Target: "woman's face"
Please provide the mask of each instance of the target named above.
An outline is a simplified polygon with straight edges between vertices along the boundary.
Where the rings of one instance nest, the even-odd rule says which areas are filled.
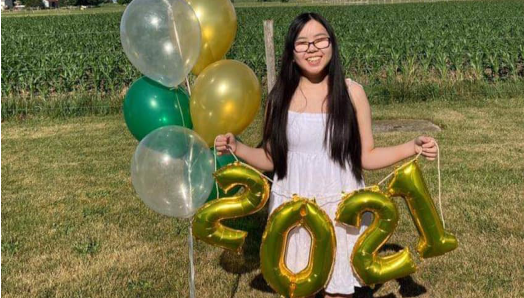
[[[322,24],[315,20],[310,20],[305,25],[296,38],[294,45],[294,60],[302,71],[304,75],[309,75],[314,76],[320,74],[328,63],[330,62],[332,55],[332,48],[327,31]]]

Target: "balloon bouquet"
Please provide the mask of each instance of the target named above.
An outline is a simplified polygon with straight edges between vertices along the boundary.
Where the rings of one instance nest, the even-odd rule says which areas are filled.
[[[133,0],[127,7],[121,19],[120,32],[123,49],[130,62],[144,75],[133,83],[126,94],[123,105],[124,118],[129,131],[139,142],[131,162],[131,181],[138,195],[148,207],[159,213],[175,218],[191,218],[205,202],[227,194],[236,193],[239,189],[238,183],[225,191],[214,187],[213,174],[219,165],[223,171],[215,174],[218,180],[237,175],[239,166],[230,156],[213,156],[212,149],[215,136],[228,132],[239,134],[252,122],[261,104],[261,86],[255,74],[246,64],[231,60],[222,60],[235,38],[237,29],[237,17],[233,6],[229,0]],[[194,295],[192,252],[192,234],[190,228],[190,257],[192,273],[190,295]],[[197,77],[191,90],[187,75],[192,71]],[[179,85],[185,81],[188,90]]]
[[[128,5],[121,19],[120,32],[123,49],[131,63],[144,75],[133,83],[125,96],[123,107],[125,121],[130,132],[140,142],[133,157],[131,174],[133,185],[141,199],[155,211],[174,217],[185,218],[191,217],[201,205],[218,195],[214,189],[212,173],[216,170],[211,147],[216,135],[228,132],[241,133],[253,120],[261,104],[261,90],[259,82],[253,71],[243,63],[232,60],[221,60],[232,45],[237,29],[237,20],[234,8],[229,0],[190,0],[134,0]],[[225,166],[233,162],[232,157],[218,156],[216,165]],[[191,91],[187,77],[191,70],[197,77]],[[179,85],[185,81],[189,91]]]

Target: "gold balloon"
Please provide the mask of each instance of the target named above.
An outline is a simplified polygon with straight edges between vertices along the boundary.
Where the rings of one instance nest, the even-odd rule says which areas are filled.
[[[284,203],[274,210],[269,219],[263,235],[260,252],[261,270],[265,279],[274,290],[285,297],[303,297],[312,295],[321,290],[328,282],[332,272],[336,245],[334,228],[327,214],[314,202],[295,195],[292,201]],[[307,267],[298,273],[291,272],[285,264],[285,254],[289,231],[298,226],[302,226],[308,230],[312,240],[308,263]]]
[[[242,186],[245,188],[243,192],[235,196],[223,198],[209,202],[200,208],[195,215],[193,219],[192,226],[193,232],[196,238],[213,245],[235,251],[240,251],[247,235],[246,231],[231,229],[221,224],[220,220],[246,216],[257,212],[265,205],[269,197],[270,189],[268,182],[260,173],[253,169],[238,162],[233,163],[219,169],[214,175],[219,185],[226,193],[236,186]]]
[[[395,203],[378,189],[378,185],[369,189],[359,190],[344,196],[337,210],[336,219],[338,222],[359,228],[361,223],[361,218],[364,212],[368,211],[373,213],[374,219],[372,223],[358,239],[354,247],[351,257],[353,269],[359,278],[367,285],[373,285],[377,283],[383,283],[389,280],[406,276],[416,271],[416,267],[408,248],[387,256],[378,256],[379,249],[386,243],[394,231],[398,223],[398,212]]]
[[[246,64],[233,60],[221,60],[207,67],[197,78],[194,84],[190,101],[190,112],[194,129],[206,142],[211,147],[217,135],[231,132],[234,134],[240,134],[253,120],[261,104],[261,88],[258,79],[253,71]]]
[[[200,54],[197,61],[192,70],[195,75],[199,75],[207,66],[223,58],[233,43],[237,30],[237,16],[233,4],[228,0],[187,0],[187,2],[194,10],[199,21],[201,30],[201,43]]]
[[[420,236],[417,249],[422,258],[426,258],[438,256],[453,250],[458,246],[457,239],[451,234],[444,230],[442,222],[439,217],[419,167],[416,160],[405,164],[396,170],[393,178],[388,187],[388,193],[392,196],[402,196],[407,204],[413,220],[416,226]]]

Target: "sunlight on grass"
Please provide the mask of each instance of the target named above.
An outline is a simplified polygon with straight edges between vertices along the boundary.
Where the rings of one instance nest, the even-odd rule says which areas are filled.
[[[137,143],[127,130],[122,115],[61,119],[31,119],[22,122],[10,121],[2,124],[2,296],[10,297],[188,297],[187,221],[171,219],[149,210],[136,195],[130,181],[130,162]],[[524,252],[522,245],[524,239],[522,199],[524,192],[524,98],[509,99],[372,105],[374,119],[426,119],[440,126],[443,131],[429,134],[437,138],[441,149],[443,205],[447,227],[459,239],[459,248],[450,254],[418,262],[418,272],[407,278],[389,282],[372,290],[367,288],[360,291],[360,297],[373,293],[376,297],[385,295],[435,297],[517,297],[522,294]],[[265,210],[251,216],[226,222],[232,226],[246,230],[249,234],[243,254],[235,255],[200,242],[195,243],[197,297],[277,297],[260,276],[258,251],[267,214]],[[398,198],[401,222],[386,248],[389,252],[408,245],[414,252],[417,235],[404,203]],[[421,134],[416,132],[391,132],[374,135],[378,147],[404,142]],[[437,198],[437,162],[421,161],[421,167],[433,197]],[[261,114],[239,138],[253,146],[260,141]],[[366,172],[367,184],[376,183],[391,171],[392,167],[375,172]]]

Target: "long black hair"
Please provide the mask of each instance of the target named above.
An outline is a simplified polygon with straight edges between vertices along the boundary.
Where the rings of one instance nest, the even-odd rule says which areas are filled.
[[[330,37],[332,49],[332,58],[326,67],[328,78],[328,94],[327,111],[328,115],[323,145],[327,148],[328,139],[331,147],[329,151],[331,159],[338,163],[345,169],[351,163],[351,170],[358,182],[362,181],[361,142],[355,110],[350,98],[340,57],[336,38],[332,27],[322,16],[316,13],[303,13],[295,18],[289,28],[285,41],[285,46],[282,57],[280,71],[274,87],[268,95],[264,126],[262,145],[267,155],[271,156],[278,179],[283,179],[287,174],[287,164],[288,142],[286,132],[288,113],[292,97],[298,87],[301,74],[300,68],[293,62],[294,56],[294,44],[298,35],[308,21],[315,20],[324,26]]]

